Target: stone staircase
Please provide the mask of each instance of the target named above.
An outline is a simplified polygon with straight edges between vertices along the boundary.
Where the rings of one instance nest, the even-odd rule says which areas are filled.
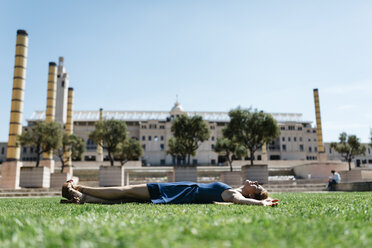
[[[313,179],[307,180],[303,179],[299,179],[297,180],[275,181],[270,181],[269,179],[269,183],[263,186],[268,190],[268,191],[273,193],[286,192],[324,192],[327,185],[327,182],[324,182],[324,180],[319,180]]]
[[[41,188],[23,188],[15,190],[11,189],[0,189],[0,199],[2,198],[15,197],[50,197],[61,196],[61,189],[51,188],[53,189]]]
[[[286,192],[320,192],[325,191],[326,185],[324,184],[312,184],[300,185],[284,184],[280,184],[274,185],[276,184],[269,184],[265,187],[269,192],[273,193]]]

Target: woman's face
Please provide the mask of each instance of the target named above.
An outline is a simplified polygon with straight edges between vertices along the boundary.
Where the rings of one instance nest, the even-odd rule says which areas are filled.
[[[259,185],[257,181],[254,181],[246,180],[243,187],[242,192],[243,196],[251,198],[253,198],[254,195],[257,194],[261,193],[264,189],[263,188],[261,185]]]

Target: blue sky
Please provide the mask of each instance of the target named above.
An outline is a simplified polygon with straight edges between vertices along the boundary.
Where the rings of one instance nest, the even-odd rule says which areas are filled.
[[[372,14],[372,1],[315,0],[309,1],[215,1],[68,1],[30,1],[22,0],[12,1],[0,0],[0,113],[3,118],[0,123],[0,141],[7,141],[15,47],[16,29],[25,29],[29,34],[29,50],[25,97],[24,122],[34,110],[44,110],[46,105],[48,61],[58,61],[58,56],[64,56],[66,68],[70,76],[70,86],[75,88],[75,110],[97,110],[101,107],[106,110],[170,110],[176,99],[176,95],[186,111],[227,111],[238,106],[258,108],[267,112],[303,113],[304,119],[315,122],[313,88],[319,88],[324,141],[336,141],[341,131],[357,135],[362,141],[367,142],[372,124]]]

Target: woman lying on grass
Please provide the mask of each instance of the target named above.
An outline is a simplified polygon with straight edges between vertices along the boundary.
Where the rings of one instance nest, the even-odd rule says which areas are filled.
[[[69,200],[61,200],[61,203],[78,203],[76,204],[92,203],[111,204],[133,202],[151,202],[157,204],[190,204],[194,203],[241,204],[249,205],[276,206],[279,200],[269,198],[268,193],[264,188],[255,181],[246,180],[243,186],[234,189],[228,185],[218,182],[206,184],[189,182],[163,183],[152,183],[119,187],[90,187],[79,185],[74,185],[72,180],[65,182],[62,188],[62,196]]]

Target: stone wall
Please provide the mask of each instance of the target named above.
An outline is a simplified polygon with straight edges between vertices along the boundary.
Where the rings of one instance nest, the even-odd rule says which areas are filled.
[[[335,185],[335,189],[338,191],[372,191],[372,181],[368,181],[370,182],[356,182],[346,183],[342,183]]]
[[[332,176],[331,170],[334,170],[339,172],[348,170],[348,166],[347,163],[339,162],[331,162],[327,161],[329,162],[315,162],[297,166],[294,169],[295,176],[299,178],[322,178],[327,179],[331,176]]]
[[[263,164],[259,165],[255,164],[256,165],[247,165],[242,167],[242,179],[245,180],[247,179],[253,181],[257,181],[261,184],[267,184],[268,182],[268,177],[269,173],[268,172],[268,168],[267,164]]]
[[[372,170],[364,169],[366,170],[360,169],[354,169],[350,171],[340,171],[339,173],[341,177],[341,182],[353,182],[368,181],[372,181]]]
[[[175,166],[173,170],[173,178],[174,182],[185,181],[197,182],[197,178],[198,174],[197,171],[197,167],[191,166]]]

